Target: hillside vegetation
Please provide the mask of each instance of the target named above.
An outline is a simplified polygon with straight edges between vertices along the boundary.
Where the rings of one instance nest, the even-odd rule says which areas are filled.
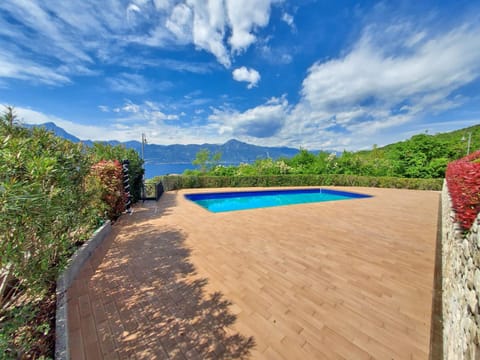
[[[290,174],[301,175],[336,174],[381,177],[420,178],[428,179],[444,177],[447,164],[452,161],[467,155],[468,138],[471,133],[470,152],[480,148],[480,124],[469,128],[435,135],[423,134],[416,135],[407,140],[379,148],[374,145],[372,150],[355,152],[344,151],[339,157],[335,153],[321,152],[315,154],[304,149],[291,158],[269,159],[260,159],[251,164],[241,164],[237,166],[227,166],[218,165],[218,157],[209,156],[207,149],[200,151],[194,164],[199,166],[199,170],[187,170],[183,175],[239,176],[286,175]]]
[[[114,219],[124,211],[125,195],[123,188],[122,167],[119,160],[130,159],[130,184],[134,198],[139,196],[142,172],[142,161],[135,150],[101,144],[89,148],[61,138],[42,128],[27,129],[18,125],[12,108],[8,109],[0,118],[0,359],[38,358],[42,355],[51,357],[54,332],[55,284],[58,275],[75,249],[91,236],[93,230],[107,218]]]

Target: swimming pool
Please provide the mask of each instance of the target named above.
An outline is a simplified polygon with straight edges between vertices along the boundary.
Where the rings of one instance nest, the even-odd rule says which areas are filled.
[[[269,190],[257,191],[227,192],[184,194],[186,198],[214,213],[269,207],[308,203],[322,202],[344,200],[372,197],[369,195],[349,192],[318,188],[310,189]]]

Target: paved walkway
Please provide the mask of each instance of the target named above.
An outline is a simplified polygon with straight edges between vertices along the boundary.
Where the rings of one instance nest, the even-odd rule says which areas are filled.
[[[159,201],[140,204],[132,216],[123,216],[109,236],[87,264],[68,292],[71,359],[369,359],[427,359],[429,350],[437,216],[439,193],[389,189],[353,188],[349,190],[375,195],[371,198],[213,214],[185,199],[182,194],[201,190],[166,192]]]

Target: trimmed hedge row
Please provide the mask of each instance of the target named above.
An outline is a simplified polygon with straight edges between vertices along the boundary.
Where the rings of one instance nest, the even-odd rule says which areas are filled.
[[[219,176],[163,176],[162,181],[165,191],[175,190],[187,188],[210,188],[233,187],[262,187],[285,186],[350,186],[369,187],[392,188],[427,190],[441,190],[444,179],[419,179],[387,177],[374,177],[336,174],[323,174],[321,175],[287,175],[265,176],[239,176],[235,177]]]
[[[480,151],[476,151],[468,156],[450,163],[448,165],[446,173],[446,178],[449,191],[452,201],[452,205],[455,211],[457,221],[461,224],[462,228],[466,230],[470,229],[480,210]]]

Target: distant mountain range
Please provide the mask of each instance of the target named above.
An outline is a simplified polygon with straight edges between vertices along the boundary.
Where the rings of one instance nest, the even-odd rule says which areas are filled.
[[[80,142],[81,140],[73,135],[70,134],[63,129],[57,126],[54,122],[48,122],[43,124],[37,125],[24,124],[25,127],[29,128],[38,127],[42,127],[48,130],[53,132],[56,135],[76,143],[76,142]]]
[[[226,163],[231,163],[252,162],[258,159],[268,158],[277,159],[283,157],[289,158],[297,154],[300,150],[287,147],[266,147],[249,144],[233,139],[223,144],[199,144],[180,145],[182,144],[168,145],[145,144],[144,150],[146,163],[164,164],[175,163],[190,163],[195,159],[197,152],[203,149],[207,149],[213,154],[218,152],[222,153],[221,162]],[[40,125],[26,125],[29,127],[43,127],[61,137],[69,140],[73,142],[82,142],[88,146],[92,146],[93,142],[89,140],[84,141],[70,134],[52,122],[48,122]],[[141,142],[137,141],[120,142],[118,141],[104,141],[112,145],[124,144],[127,148],[132,148],[141,154]]]

